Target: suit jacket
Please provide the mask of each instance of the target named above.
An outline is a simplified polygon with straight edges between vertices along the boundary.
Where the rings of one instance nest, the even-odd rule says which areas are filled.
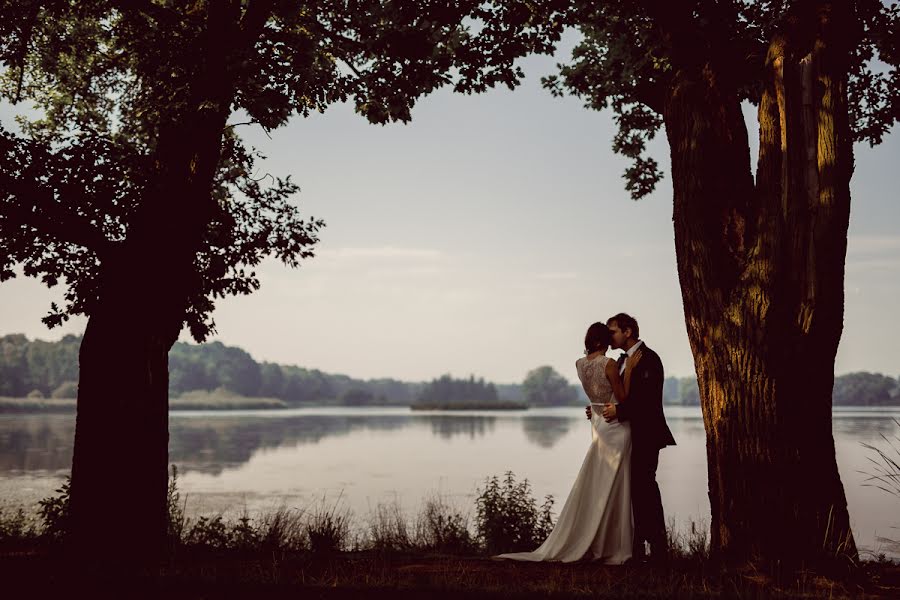
[[[632,372],[628,399],[617,406],[617,417],[620,422],[630,421],[631,425],[633,447],[638,450],[658,450],[670,445],[676,444],[664,416],[662,394],[664,378],[663,365],[658,355],[644,343],[639,348],[642,354],[641,361]]]

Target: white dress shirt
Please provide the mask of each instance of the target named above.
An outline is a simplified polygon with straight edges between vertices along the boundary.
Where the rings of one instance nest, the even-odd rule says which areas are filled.
[[[619,368],[620,375],[623,375],[625,370],[627,361],[629,357],[633,356],[633,355],[639,348],[643,344],[642,340],[638,340],[638,342],[633,345],[630,349],[626,351],[626,360],[622,362]]]

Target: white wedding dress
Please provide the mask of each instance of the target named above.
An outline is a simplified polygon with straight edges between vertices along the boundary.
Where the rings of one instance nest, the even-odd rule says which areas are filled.
[[[592,405],[591,433],[592,439],[582,466],[553,530],[541,546],[532,552],[501,554],[499,558],[526,561],[551,561],[572,562],[584,559],[600,560],[605,564],[622,564],[632,556],[632,520],[630,488],[631,432],[629,423],[605,422],[602,416],[602,404],[611,402],[612,388],[605,374],[606,365],[610,358],[602,355],[593,359],[581,358],[575,363],[579,377]]]

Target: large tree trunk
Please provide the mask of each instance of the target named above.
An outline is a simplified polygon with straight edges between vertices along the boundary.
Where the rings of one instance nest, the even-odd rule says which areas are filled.
[[[141,565],[160,557],[165,548],[167,528],[168,394],[168,352],[181,331],[193,296],[199,291],[204,274],[196,271],[195,259],[204,242],[204,232],[218,209],[211,191],[221,155],[222,138],[235,92],[229,65],[237,50],[229,45],[237,38],[240,4],[217,3],[210,10],[206,35],[197,53],[199,62],[188,108],[160,128],[155,155],[156,172],[117,254],[101,258],[100,302],[92,312],[81,347],[75,443],[72,472],[71,503],[75,551],[81,559],[112,558]]]
[[[700,68],[678,71],[667,101],[665,119],[671,150],[674,191],[674,224],[678,267],[688,334],[694,356],[706,429],[713,550],[728,560],[743,561],[761,558],[776,564],[797,565],[856,555],[843,488],[836,464],[831,419],[834,361],[842,329],[844,265],[849,214],[852,149],[848,126],[846,84],[847,24],[853,22],[846,2],[800,5],[780,37],[771,43],[760,108],[760,146],[756,184],[752,180],[746,131],[737,96],[728,84],[726,68],[710,60]]]
[[[72,470],[71,504],[74,548],[80,558],[88,560],[116,558],[139,565],[161,555],[165,547],[167,527],[166,503],[168,430],[168,384],[167,355],[173,339],[153,331],[135,308],[134,297],[124,284],[132,278],[124,279],[105,288],[109,299],[90,319],[81,345],[77,417]]]

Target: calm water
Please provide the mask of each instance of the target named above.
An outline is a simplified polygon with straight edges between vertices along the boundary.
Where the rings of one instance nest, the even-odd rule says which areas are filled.
[[[406,409],[298,409],[278,411],[180,412],[170,416],[170,461],[180,468],[180,488],[191,514],[264,510],[284,504],[300,507],[339,499],[361,522],[378,503],[398,501],[411,515],[428,494],[439,493],[462,509],[472,509],[476,490],[485,477],[510,470],[532,482],[536,497],[553,494],[560,509],[579,468],[590,439],[590,427],[580,408],[534,409],[524,412],[413,413]],[[900,557],[900,546],[889,540],[900,540],[900,499],[865,484],[873,454],[862,446],[862,442],[888,449],[882,435],[894,440],[900,430],[893,420],[900,417],[900,410],[854,410],[835,410],[833,424],[839,467],[847,495],[853,524],[859,547]],[[69,472],[75,423],[72,415],[0,416],[0,505],[30,505],[52,492]],[[691,520],[709,522],[705,457],[705,436],[699,408],[667,407],[666,414],[679,446],[662,451],[658,475],[667,518],[682,526]]]

